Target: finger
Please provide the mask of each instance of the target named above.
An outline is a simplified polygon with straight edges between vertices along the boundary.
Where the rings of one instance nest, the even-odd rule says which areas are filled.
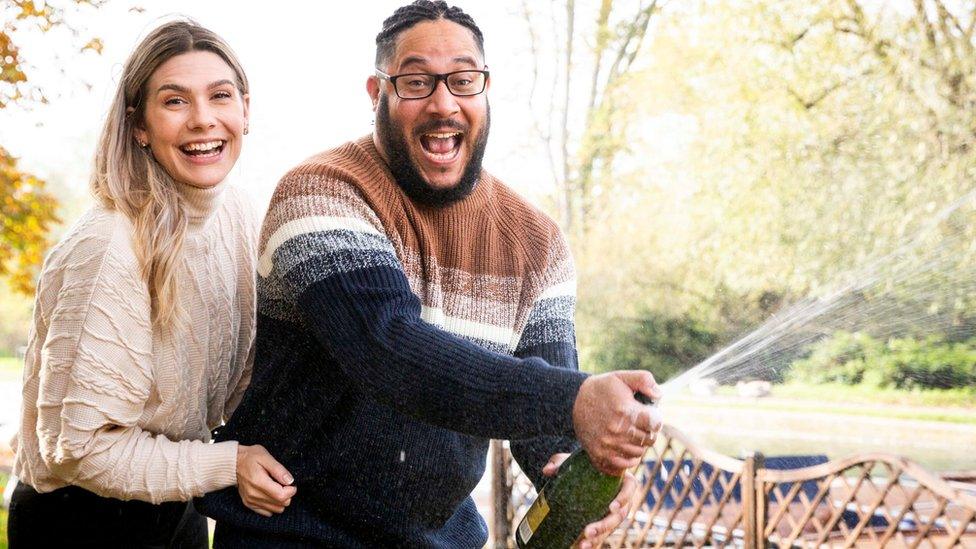
[[[247,505],[247,507],[256,513],[262,516],[266,517],[270,517],[272,516],[270,512],[265,510],[262,508],[257,506]]]
[[[583,530],[584,540],[590,543],[596,540],[600,533],[600,523],[598,522],[588,524]]]
[[[595,544],[599,539],[599,537],[614,530],[619,525],[622,520],[622,518],[618,512],[611,512],[598,522],[592,523],[586,527],[585,532],[594,532],[593,536],[587,536],[588,540]]]
[[[284,497],[278,497],[275,495],[269,494],[262,490],[253,487],[248,492],[248,500],[265,507],[272,506],[287,506],[294,495],[294,487],[283,487],[284,493]]]
[[[640,456],[631,458],[625,458],[618,456],[616,456],[610,460],[610,464],[616,472],[615,476],[619,476],[628,470],[636,467],[641,464],[642,459]]]
[[[633,424],[628,436],[629,440],[634,444],[645,448],[650,445],[649,441],[653,440],[653,433],[645,430]]]
[[[294,481],[293,477],[287,469],[281,463],[274,459],[270,454],[265,451],[257,460],[263,466],[270,476],[283,486],[291,485]]]
[[[663,416],[659,407],[642,405],[638,410],[638,416],[634,418],[635,428],[640,429],[652,434],[657,433],[663,427]]]
[[[542,472],[544,476],[552,476],[556,473],[563,462],[567,459],[570,454],[566,453],[557,453],[552,456],[543,468]]]
[[[634,393],[638,391],[655,400],[661,398],[662,394],[661,390],[651,373],[647,371],[634,370],[622,371],[617,372],[619,378],[623,380]]]
[[[255,508],[268,514],[264,516],[271,516],[271,514],[279,514],[284,511],[284,507],[277,505],[255,505]]]
[[[610,505],[611,511],[618,511],[622,520],[626,518],[630,504],[636,492],[637,482],[633,474],[628,472],[623,475],[623,480],[620,491],[614,500]]]
[[[624,458],[630,460],[636,458],[642,458],[646,452],[646,448],[636,444],[628,443],[624,443],[613,447],[613,452],[615,456]]]
[[[265,496],[279,503],[295,495],[285,489],[293,487],[282,486],[269,476],[265,474],[251,480],[254,488],[259,491]]]

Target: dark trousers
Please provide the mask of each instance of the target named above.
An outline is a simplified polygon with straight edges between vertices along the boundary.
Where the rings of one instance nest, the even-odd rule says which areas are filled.
[[[21,549],[51,547],[120,548],[152,548],[205,549],[209,546],[206,519],[195,511],[191,502],[168,502],[157,505],[139,501],[125,501],[102,497],[81,488],[70,486],[47,493],[39,493],[25,483],[19,483],[13,493],[8,518],[9,549]]]

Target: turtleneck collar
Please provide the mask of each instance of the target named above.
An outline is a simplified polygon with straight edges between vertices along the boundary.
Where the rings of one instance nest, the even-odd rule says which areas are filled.
[[[198,229],[204,226],[210,218],[220,207],[225,190],[228,185],[228,180],[226,179],[212,187],[206,188],[200,188],[177,182],[177,188],[182,198],[190,229]]]

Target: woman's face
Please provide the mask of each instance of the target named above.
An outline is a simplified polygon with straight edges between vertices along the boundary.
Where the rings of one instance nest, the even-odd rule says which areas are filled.
[[[218,55],[205,51],[195,51],[176,56],[163,63],[150,77],[146,90],[144,120],[144,126],[136,129],[136,138],[142,143],[148,143],[154,157],[174,180],[199,188],[211,187],[224,180],[240,155],[243,131],[247,124],[249,97],[240,93],[236,86],[236,77],[232,68]]]

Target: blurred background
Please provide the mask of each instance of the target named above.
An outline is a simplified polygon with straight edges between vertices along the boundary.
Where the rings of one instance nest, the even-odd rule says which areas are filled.
[[[582,369],[592,372],[644,367],[667,384],[667,419],[711,447],[734,456],[746,450],[842,455],[877,450],[907,456],[936,471],[976,471],[976,210],[973,193],[976,170],[976,5],[954,0],[575,0],[459,2],[483,28],[491,77],[492,133],[484,166],[556,218],[569,236],[579,270],[578,336]],[[140,37],[174,14],[188,15],[222,35],[238,52],[251,81],[251,131],[234,175],[263,210],[278,179],[293,163],[371,131],[372,117],[364,82],[372,70],[375,34],[400,1],[263,3],[178,1],[167,2],[2,0],[0,36],[0,372],[0,437],[5,443],[16,427],[22,349],[29,330],[34,280],[46,250],[91,203],[86,186],[95,143],[123,61]]]

